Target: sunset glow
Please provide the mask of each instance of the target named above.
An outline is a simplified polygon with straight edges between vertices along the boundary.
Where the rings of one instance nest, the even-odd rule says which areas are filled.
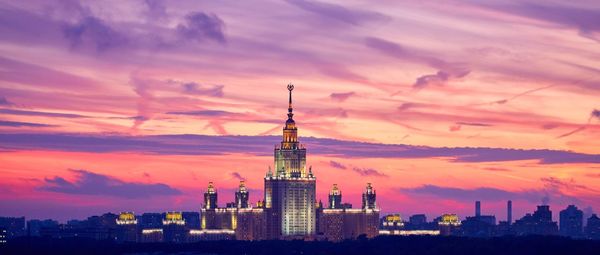
[[[35,1],[0,1],[0,215],[64,220],[108,212],[199,211],[209,180],[219,192],[219,205],[232,201],[240,180],[245,180],[253,204],[263,199],[263,178],[273,164],[273,147],[281,142],[288,106],[287,83],[294,83],[294,114],[300,142],[307,147],[307,162],[317,178],[317,200],[326,201],[331,185],[338,184],[345,201],[358,206],[367,181],[373,184],[382,213],[399,213],[403,217],[421,212],[432,218],[443,214],[472,215],[474,200],[481,200],[483,212],[506,218],[506,200],[513,200],[514,219],[534,210],[537,204],[548,203],[557,211],[574,203],[588,215],[600,208],[600,20],[598,1],[452,1],[346,1],[326,2],[302,0],[264,1]]]

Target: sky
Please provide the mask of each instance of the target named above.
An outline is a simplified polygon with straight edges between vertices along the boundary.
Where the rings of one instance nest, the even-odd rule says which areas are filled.
[[[240,179],[246,181],[252,203],[262,199],[263,177],[273,162],[273,146],[280,142],[287,111],[287,83],[294,83],[294,111],[301,142],[306,145],[309,164],[317,178],[317,197],[326,203],[328,191],[335,182],[342,189],[343,200],[357,207],[367,182],[373,183],[382,213],[400,213],[405,220],[412,214],[424,213],[431,219],[444,213],[456,213],[462,218],[474,214],[474,200],[482,201],[482,213],[506,219],[506,201],[512,199],[515,219],[533,211],[538,204],[550,204],[555,216],[569,204],[575,204],[587,214],[600,210],[600,2],[591,0],[569,1],[538,0],[516,1],[326,1],[300,0],[270,1],[62,1],[50,0],[14,1],[0,0],[0,215],[65,220],[110,212],[198,211],[209,180],[215,182],[221,207],[232,200]]]

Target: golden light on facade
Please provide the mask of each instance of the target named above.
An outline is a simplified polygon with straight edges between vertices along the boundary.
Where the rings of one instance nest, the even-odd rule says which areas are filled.
[[[161,233],[164,231],[161,229],[143,229],[142,232],[142,234],[148,234]]]
[[[404,222],[403,222],[401,217],[400,214],[389,214],[391,215],[386,215],[383,222],[383,226],[393,226],[400,227],[404,226]]]
[[[183,225],[185,224],[185,220],[183,219],[182,214],[181,212],[167,212],[163,221],[163,224],[166,225],[174,224],[179,225]]]
[[[237,215],[236,213],[232,213],[231,216],[231,225],[233,230],[235,230],[237,227]]]
[[[116,220],[116,223],[119,225],[133,225],[137,224],[137,220],[134,213],[132,212],[121,212]]]
[[[340,195],[341,193],[341,192],[338,187],[337,184],[333,184],[333,187],[331,191],[330,190],[330,195]]]
[[[385,221],[388,222],[401,222],[402,220],[400,215],[398,214],[390,214],[392,215],[388,215],[385,217]]]
[[[191,235],[197,235],[216,234],[231,234],[231,235],[235,234],[235,232],[234,230],[226,229],[204,229],[200,230],[196,229],[193,229],[189,231],[190,236]]]
[[[438,225],[445,226],[460,226],[461,224],[461,223],[457,215],[455,214],[445,214],[441,216],[441,219],[438,223]]]
[[[417,235],[440,235],[440,231],[438,230],[379,230],[379,235],[398,235],[402,236]]]
[[[378,209],[360,209],[356,208],[348,209],[328,209],[328,208],[322,210],[322,213],[327,214],[331,214],[348,213],[352,214],[365,213],[369,214],[370,213],[379,213],[380,210]]]
[[[215,190],[213,182],[209,182],[208,186],[207,193],[212,194],[216,192],[216,190]]]

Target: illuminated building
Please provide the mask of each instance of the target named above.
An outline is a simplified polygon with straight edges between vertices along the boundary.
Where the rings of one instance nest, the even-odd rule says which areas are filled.
[[[201,229],[227,229],[234,230],[237,224],[236,221],[237,208],[217,208],[213,209],[202,209],[200,216],[201,216]]]
[[[461,225],[461,223],[457,215],[455,214],[444,214],[438,218],[437,221],[441,236],[442,235],[449,235],[453,234],[458,230]]]
[[[186,228],[193,229],[199,229],[201,228],[200,217],[200,213],[198,212],[181,212],[182,216],[185,223]]]
[[[379,231],[379,209],[323,209],[319,218],[319,230],[326,239],[330,241],[340,241],[346,239],[354,239],[361,235],[364,235],[368,238],[372,238],[378,235]]]
[[[148,243],[163,242],[164,239],[163,230],[162,228],[154,228],[150,229],[142,229],[141,234],[139,241],[141,242]]]
[[[207,191],[204,194],[204,206],[201,210],[201,215],[200,213],[201,221],[201,229],[215,229],[230,228],[230,225],[224,224],[224,218],[229,218],[224,215],[228,210],[218,208],[217,199],[217,193],[215,188],[213,182],[209,182]]]
[[[379,230],[379,235],[398,235],[402,236],[421,235],[440,235],[440,230],[387,230],[381,229],[383,230]]]
[[[316,180],[310,167],[307,172],[306,161],[306,149],[299,143],[297,129],[293,116],[292,97],[293,84],[288,84],[289,96],[288,118],[283,129],[283,138],[281,144],[274,149],[274,173],[270,168],[264,179],[265,210],[267,215],[267,238],[271,239],[306,238],[315,234],[316,222],[316,213],[315,209],[316,199]]]
[[[200,230],[196,229],[192,229],[187,232],[187,242],[207,241],[228,240],[233,240],[235,237],[235,231],[231,230],[223,229],[224,230],[208,229]]]
[[[262,208],[242,208],[237,210],[237,225],[235,231],[235,236],[237,240],[264,240],[266,237],[266,221],[264,211]]]
[[[6,243],[8,238],[7,239],[7,234],[8,234],[6,229],[4,228],[0,228],[0,245],[2,245]]]
[[[204,194],[204,208],[207,209],[214,209],[218,207],[217,194],[216,190],[214,187],[213,182],[209,182],[207,191]]]
[[[266,225],[264,212],[262,208],[251,208],[248,201],[249,197],[249,193],[243,181],[241,182],[239,188],[235,193],[235,203],[229,203],[226,208],[218,208],[216,205],[216,192],[212,181],[209,185],[209,189],[205,194],[205,206],[212,203],[214,206],[206,206],[201,209],[200,220],[200,230],[205,232],[189,232],[198,234],[189,237],[194,240],[226,240],[232,238],[227,233],[234,233],[234,237],[239,240],[261,240],[265,239],[265,233]],[[210,201],[211,197],[215,200]]]
[[[235,196],[235,203],[237,208],[248,208],[249,206],[248,202],[249,198],[249,193],[245,186],[245,185],[244,181],[240,181],[240,183],[238,191],[236,191]]]
[[[402,220],[401,216],[398,214],[391,214],[384,216],[381,220],[381,228],[379,229],[392,230],[400,230],[404,228],[404,223]]]
[[[583,211],[578,209],[575,205],[570,205],[564,210],[560,211],[560,220],[559,222],[560,226],[559,230],[561,235],[565,236],[576,237],[581,237],[583,233]]]
[[[554,235],[558,234],[558,227],[557,223],[552,221],[552,213],[550,210],[548,205],[541,205],[537,206],[537,210],[532,214],[527,214],[520,219],[515,221],[516,222],[512,225],[516,235]]]
[[[379,231],[379,208],[370,208],[354,209],[342,207],[338,208],[319,209],[318,226],[319,234],[325,239],[331,241],[340,241],[346,239],[354,239],[361,235],[364,235],[368,238],[372,238],[378,235]],[[335,184],[332,193],[341,193]],[[341,205],[341,195],[338,202]],[[375,204],[374,197],[372,203]]]
[[[163,221],[163,225],[185,225],[185,220],[184,220],[181,212],[168,212],[165,214],[165,218]]]
[[[183,217],[181,212],[167,212],[163,221],[163,229],[164,241],[168,242],[172,242],[177,243],[186,241],[185,221]]]
[[[375,209],[376,207],[376,193],[373,189],[371,185],[371,183],[367,183],[367,186],[365,191],[362,196],[362,208],[365,209]]]
[[[324,209],[320,201],[316,204],[316,180],[311,168],[306,166],[306,150],[298,140],[298,131],[293,117],[292,96],[293,85],[288,85],[289,97],[288,118],[284,125],[282,143],[274,148],[274,172],[270,167],[264,179],[264,200],[257,202],[256,208],[252,208],[249,202],[249,191],[246,187],[245,182],[241,181],[238,189],[235,193],[235,200],[222,209],[218,205],[218,194],[213,182],[209,182],[204,197],[204,202],[200,214],[190,213],[169,212],[164,214],[145,214],[140,217],[141,242],[155,242],[159,241],[176,242],[204,240],[226,240],[235,238],[239,240],[292,239],[312,239],[316,237],[317,227],[323,228],[323,235],[330,240],[352,239],[362,235],[371,238],[378,235],[379,225],[379,210],[376,204],[376,193],[369,182],[362,197],[364,202],[360,209],[353,209],[351,204],[343,203],[340,189],[334,184],[329,197],[329,209]],[[132,215],[126,214],[119,217],[118,224],[137,219]],[[393,224],[399,225],[404,224],[400,220]],[[158,216],[162,216],[161,220],[157,221]],[[320,216],[317,220],[317,209]]]
[[[137,220],[133,212],[121,212],[116,220],[117,225],[135,225],[137,224]]]
[[[17,237],[25,235],[25,218],[23,217],[0,217],[0,228],[4,228],[7,232],[6,237],[7,235],[7,239],[11,239]]]
[[[585,234],[587,238],[594,239],[600,239],[600,218],[595,214],[594,214],[589,218],[587,219],[587,223],[585,229]]]
[[[342,207],[342,194],[340,190],[338,188],[337,184],[333,184],[333,187],[329,194],[329,204],[328,208],[331,209],[341,209]]]
[[[116,220],[117,227],[116,236],[116,240],[119,242],[138,242],[138,222],[134,213],[132,212],[121,212]]]

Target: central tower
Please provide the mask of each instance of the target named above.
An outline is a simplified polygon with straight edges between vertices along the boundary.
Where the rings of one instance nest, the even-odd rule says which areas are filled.
[[[293,118],[292,93],[295,85],[289,84],[287,87],[289,94],[288,116],[283,129],[283,137],[280,146],[276,146],[274,150],[274,161],[275,173],[270,168],[265,177],[265,207],[267,214],[267,235],[269,239],[305,238],[314,235],[315,231],[315,222],[316,180],[312,173],[312,169],[306,170],[306,150],[303,145],[299,143],[296,124]]]

